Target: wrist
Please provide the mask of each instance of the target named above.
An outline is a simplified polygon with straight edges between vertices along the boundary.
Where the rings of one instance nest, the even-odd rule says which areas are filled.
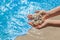
[[[48,24],[52,24],[53,20],[48,20]]]

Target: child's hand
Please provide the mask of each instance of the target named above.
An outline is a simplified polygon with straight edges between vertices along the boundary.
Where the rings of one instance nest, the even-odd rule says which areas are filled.
[[[46,14],[46,12],[44,10],[43,13],[44,17],[43,15],[44,22],[40,25],[41,24],[37,25],[33,25],[32,21],[31,23],[30,21],[29,24],[36,28],[41,28],[45,26],[48,22],[49,21],[45,21],[46,19],[45,20]],[[32,15],[28,15],[28,19],[30,20],[34,19],[32,17]],[[37,11],[34,13],[39,13],[41,11]]]
[[[50,20],[48,18],[47,20],[43,20],[45,21],[40,25],[35,26],[35,28],[40,29],[44,27],[50,23]]]
[[[41,14],[45,16],[43,17],[46,18],[47,12],[46,12],[43,10],[39,10],[34,12],[38,14],[40,11],[43,11],[43,14]],[[30,20],[34,19],[32,18],[32,14],[29,14],[28,17],[29,21]]]

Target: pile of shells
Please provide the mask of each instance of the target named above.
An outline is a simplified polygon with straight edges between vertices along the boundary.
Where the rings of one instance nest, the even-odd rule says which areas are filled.
[[[32,23],[33,21],[33,25],[37,25],[43,23],[43,17],[42,19],[43,13],[43,11],[41,11],[38,13],[33,14],[32,18],[33,17]]]

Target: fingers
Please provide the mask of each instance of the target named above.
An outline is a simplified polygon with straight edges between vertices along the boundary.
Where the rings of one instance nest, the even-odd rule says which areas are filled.
[[[46,26],[48,22],[48,20],[44,22],[43,23],[36,26],[35,27],[35,28],[40,29]]]
[[[47,23],[48,22],[45,22],[40,25],[41,24],[35,25],[32,23],[34,22],[29,22],[29,23],[31,26],[37,28],[35,29],[40,29],[44,27]]]
[[[35,25],[35,24],[32,23],[34,22],[29,22],[30,25],[34,27],[38,26],[40,24]]]
[[[39,29],[40,29],[44,27],[46,25],[38,25],[34,28]]]
[[[46,21],[39,26],[38,27],[38,28],[42,28],[46,26],[47,25],[47,21]]]
[[[29,22],[30,25],[33,26],[33,22]]]
[[[37,28],[37,29],[41,28],[40,25],[34,25],[33,22],[29,22],[29,24],[33,27]]]
[[[30,14],[27,16],[29,20],[32,20],[33,18],[31,14]]]
[[[42,25],[38,25],[34,28],[38,29],[42,28],[40,26]]]

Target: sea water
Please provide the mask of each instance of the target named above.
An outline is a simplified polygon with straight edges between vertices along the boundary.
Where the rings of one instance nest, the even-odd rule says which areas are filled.
[[[14,40],[17,36],[21,36],[26,34],[28,31],[29,30],[32,28],[28,23],[28,19],[27,16],[28,14],[32,14],[37,10],[46,10],[47,11],[52,9],[58,6],[60,6],[60,0],[0,0],[0,40]]]

